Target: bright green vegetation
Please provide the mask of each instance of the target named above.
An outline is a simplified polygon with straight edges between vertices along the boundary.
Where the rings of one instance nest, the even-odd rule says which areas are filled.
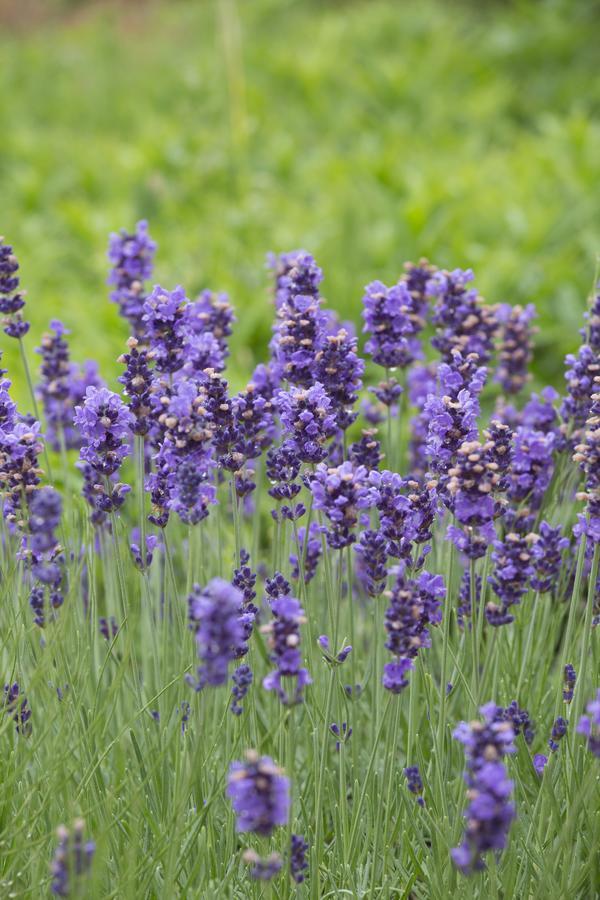
[[[58,314],[73,331],[74,357],[97,356],[107,375],[115,375],[115,348],[128,334],[106,299],[104,249],[108,232],[147,217],[160,245],[156,278],[170,288],[180,281],[191,294],[205,286],[229,291],[241,317],[233,349],[240,381],[267,342],[265,252],[303,246],[313,252],[326,272],[325,292],[333,306],[356,319],[363,283],[396,279],[404,260],[426,255],[441,266],[473,266],[481,290],[490,301],[536,302],[543,320],[535,368],[541,380],[559,382],[563,355],[572,348],[585,298],[591,288],[599,239],[596,192],[600,170],[599,125],[593,118],[600,100],[594,3],[551,2],[503,4],[419,3],[220,2],[168,3],[141,10],[135,3],[120,13],[80,6],[62,21],[1,36],[0,230],[19,253],[33,326],[27,347],[32,351],[49,319]],[[20,397],[25,398],[14,352],[7,354]]]

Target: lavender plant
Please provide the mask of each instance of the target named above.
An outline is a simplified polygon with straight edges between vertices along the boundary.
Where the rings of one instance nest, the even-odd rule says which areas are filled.
[[[534,309],[485,303],[474,288],[471,270],[440,270],[425,260],[405,267],[391,287],[375,280],[365,289],[365,363],[352,323],[341,323],[324,299],[322,271],[310,254],[299,250],[270,258],[275,323],[267,361],[256,366],[244,388],[226,369],[236,352],[233,308],[227,296],[211,289],[190,300],[184,288],[149,287],[156,247],[144,223],[111,238],[109,283],[125,322],[117,393],[108,387],[94,368],[71,363],[67,326],[56,320],[38,341],[41,365],[34,415],[16,405],[5,370],[0,373],[0,457],[3,698],[0,737],[4,741],[1,896],[172,897],[447,897],[592,897],[598,891],[599,571],[598,431],[600,386],[597,295],[593,298],[580,345],[568,359],[563,397],[551,387],[529,393],[529,364],[535,351]],[[27,331],[13,248],[0,244],[0,304],[8,336],[21,342]]]

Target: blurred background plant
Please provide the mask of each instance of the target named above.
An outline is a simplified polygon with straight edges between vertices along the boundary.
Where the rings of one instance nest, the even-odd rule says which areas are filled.
[[[30,354],[53,316],[59,315],[71,331],[74,358],[96,357],[105,375],[114,380],[116,351],[127,339],[127,328],[108,299],[106,249],[108,233],[147,217],[158,245],[156,277],[167,288],[181,282],[190,297],[204,287],[228,291],[240,317],[233,341],[231,379],[238,385],[265,352],[270,330],[265,253],[303,246],[313,252],[325,272],[324,294],[342,316],[358,320],[363,285],[375,278],[395,282],[405,260],[425,255],[440,266],[474,267],[478,287],[490,302],[536,303],[541,318],[534,367],[539,382],[561,384],[563,355],[577,345],[582,310],[593,284],[600,234],[596,188],[600,177],[600,82],[597,77],[597,3],[560,0],[509,3],[269,0],[93,3],[70,0],[0,0],[0,127],[0,229],[20,259],[32,330],[26,340]],[[4,355],[19,399],[27,397],[13,346]]]

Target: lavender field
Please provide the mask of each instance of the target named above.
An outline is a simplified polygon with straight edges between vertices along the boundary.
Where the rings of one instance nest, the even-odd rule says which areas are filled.
[[[119,377],[109,382],[93,362],[78,364],[70,356],[79,339],[56,317],[43,334],[29,327],[28,262],[8,235],[0,244],[0,308],[12,367],[0,382],[0,450],[3,703],[0,893],[1,897],[160,898],[592,898],[600,895],[600,575],[600,294],[594,292],[570,343],[561,386],[532,390],[529,375],[539,334],[535,307],[482,299],[472,270],[439,268],[432,259],[405,264],[387,284],[374,279],[363,290],[361,321],[345,321],[325,300],[328,275],[305,249],[267,256],[269,283],[260,315],[273,321],[270,344],[241,391],[229,385],[230,345],[237,314],[225,293],[157,284],[153,268],[161,253],[145,220],[109,236],[106,289],[131,337],[113,350]],[[28,399],[14,403],[12,379],[30,388]]]

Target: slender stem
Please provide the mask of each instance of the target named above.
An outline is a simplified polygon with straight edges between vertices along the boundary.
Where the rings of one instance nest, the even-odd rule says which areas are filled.
[[[533,606],[527,634],[525,647],[521,659],[522,658],[516,693],[517,700],[520,700],[520,694],[523,682],[528,665],[535,624],[540,601],[540,594],[536,591],[533,602]]]
[[[586,678],[590,644],[592,633],[592,620],[600,557],[600,544],[596,543],[594,547],[591,569],[589,577],[585,617],[583,627],[583,633],[578,675],[573,706],[573,721],[577,723],[582,711],[584,693],[586,686]]]
[[[479,703],[480,672],[478,636],[478,621],[481,611],[479,608],[479,599],[477,590],[476,573],[476,563],[474,559],[470,559],[470,592],[471,614],[471,641],[472,663],[472,692],[475,703],[476,710]]]
[[[145,568],[146,540],[146,522],[145,499],[145,491],[144,487],[145,477],[145,466],[144,435],[136,435],[135,439],[138,474],[138,489],[140,540],[140,548],[143,562]]]

